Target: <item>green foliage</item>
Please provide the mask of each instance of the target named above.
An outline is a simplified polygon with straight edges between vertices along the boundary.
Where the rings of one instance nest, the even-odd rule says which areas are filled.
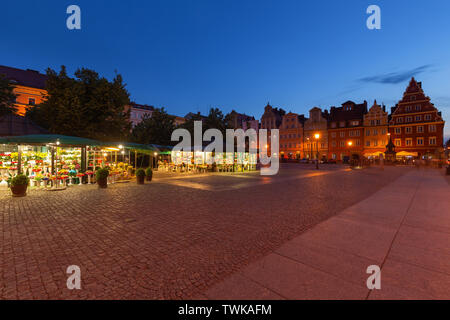
[[[29,183],[29,179],[26,175],[20,174],[11,179],[10,184],[13,188],[15,186],[28,185]]]
[[[194,121],[202,121],[202,134],[209,129],[217,129],[223,133],[224,140],[226,136],[226,129],[229,128],[228,124],[228,119],[223,115],[222,111],[218,108],[211,108],[207,117],[205,118],[198,114],[196,114],[190,119],[180,126],[180,127],[188,130],[191,134],[192,144],[194,143],[193,138],[194,140]]]
[[[132,141],[143,144],[148,144],[171,145],[171,135],[175,128],[174,121],[174,117],[170,115],[166,112],[164,108],[156,108],[153,112],[151,117],[145,116],[143,120],[138,124],[134,127],[131,135]]]
[[[13,87],[9,81],[1,75],[0,76],[0,116],[2,116],[9,113],[13,113],[15,110],[14,103],[16,95],[13,92]]]
[[[109,170],[105,169],[106,168],[102,168],[96,171],[96,180],[103,180],[108,178],[109,174]]]
[[[149,166],[145,171],[145,175],[149,177],[152,176],[153,172],[151,168]]]
[[[139,177],[145,177],[146,173],[144,169],[140,168],[136,170],[136,176]]]
[[[75,78],[69,77],[63,65],[59,73],[49,68],[47,72],[47,88],[48,95],[44,102],[31,109],[27,113],[36,123],[48,129],[51,133],[78,136],[109,141],[120,141],[128,135],[130,130],[129,113],[125,111],[125,106],[129,104],[129,94],[120,75],[116,75],[111,82],[92,70],[83,68],[75,71]]]

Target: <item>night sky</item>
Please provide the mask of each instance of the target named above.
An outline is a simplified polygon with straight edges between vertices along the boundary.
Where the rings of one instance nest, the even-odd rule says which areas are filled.
[[[446,121],[446,136],[450,136],[450,0],[423,1],[391,0],[301,1],[297,0],[259,1],[236,0],[84,1],[24,1],[2,1],[0,27],[0,65],[43,71],[48,67],[56,69],[65,64],[71,74],[79,67],[90,67],[110,79],[116,72],[122,74],[134,101],[159,107],[164,106],[170,113],[183,116],[190,111],[206,113],[210,107],[220,107],[225,113],[233,109],[260,118],[266,102],[291,112],[306,113],[314,106],[325,108],[351,100],[359,103],[367,99],[371,105],[374,99],[391,107],[401,98],[411,76],[422,82],[424,91],[443,114]],[[82,15],[82,30],[71,31],[66,28],[66,8],[72,4],[80,5]],[[382,30],[368,30],[366,26],[366,9],[371,3],[381,7]]]

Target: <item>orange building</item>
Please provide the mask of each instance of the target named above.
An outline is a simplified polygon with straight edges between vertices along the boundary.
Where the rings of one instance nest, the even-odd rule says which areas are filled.
[[[4,76],[15,86],[13,91],[16,96],[15,106],[17,114],[23,116],[27,110],[35,105],[42,103],[47,95],[47,91],[45,89],[47,79],[46,75],[42,74],[37,71],[29,69],[25,70],[4,66],[0,66],[0,74]]]
[[[289,159],[300,159],[302,154],[303,126],[304,116],[299,116],[298,114],[290,112],[282,117],[282,122],[279,129],[280,141],[280,158]]]
[[[361,158],[364,150],[364,133],[363,120],[364,116],[367,112],[367,102],[365,101],[361,104],[357,104],[352,101],[348,101],[342,104],[342,107],[331,107],[328,125],[328,141],[329,145],[328,149],[329,155],[329,159],[340,161],[347,161],[352,158]]]
[[[396,107],[392,108],[391,116],[389,126],[389,131],[397,153],[398,158],[408,157],[415,158],[426,156],[430,158],[439,158],[443,150],[443,136],[444,122],[441,114],[434,105],[430,102],[430,98],[425,95],[422,89],[422,83],[412,78],[402,98],[399,102]]]

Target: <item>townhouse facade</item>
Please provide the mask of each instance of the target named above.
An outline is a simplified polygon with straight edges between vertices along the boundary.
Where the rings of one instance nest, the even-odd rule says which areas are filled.
[[[443,138],[444,122],[441,114],[431,101],[429,97],[425,95],[421,83],[412,78],[401,99],[396,106],[392,108],[391,117],[389,123],[389,132],[396,149],[397,157],[406,157],[419,158],[423,157],[434,158],[438,158],[443,151]]]
[[[280,158],[287,159],[300,159],[303,154],[303,124],[305,120],[304,116],[301,116],[295,113],[290,112],[282,117],[282,122],[279,129],[280,139]]]
[[[364,116],[367,112],[367,100],[360,104],[357,104],[352,101],[347,101],[340,107],[331,107],[328,125],[328,158],[338,161],[347,161],[354,157],[358,159],[363,156],[364,148],[364,128],[363,124]]]
[[[271,141],[270,137],[273,129],[279,129],[282,123],[283,117],[285,115],[285,111],[283,109],[275,108],[268,103],[265,107],[264,112],[261,118],[261,129],[266,129],[268,134],[267,139],[267,143],[263,148],[262,152],[267,152],[268,155],[272,155],[271,145]],[[272,154],[275,156],[280,156],[278,155]],[[259,135],[259,139],[261,138]]]
[[[0,66],[0,75],[9,80],[14,86],[13,93],[17,96],[14,105],[16,109],[16,114],[23,116],[25,115],[27,110],[42,102],[46,99],[47,93],[45,89],[46,86],[47,76],[34,70],[28,69],[24,70],[5,66]]]
[[[329,114],[327,110],[323,111],[319,108],[314,106],[309,112],[309,118],[305,120],[304,126],[303,147],[303,158],[310,160],[327,159],[328,151],[328,130],[327,125]]]
[[[384,154],[387,145],[389,141],[388,132],[388,114],[386,110],[385,106],[381,106],[377,104],[376,99],[373,105],[369,110],[367,114],[364,115],[363,126],[364,124],[364,157],[371,159],[380,159],[380,154]]]

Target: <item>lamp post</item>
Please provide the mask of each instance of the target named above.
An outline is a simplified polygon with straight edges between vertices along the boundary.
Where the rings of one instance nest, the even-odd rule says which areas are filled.
[[[319,167],[319,150],[318,145],[320,137],[320,134],[318,133],[317,132],[314,136],[316,140],[316,152],[317,150],[316,157],[316,168],[318,171]]]
[[[350,161],[351,156],[350,149],[353,144],[353,142],[351,141],[348,142],[349,150],[349,163]]]

